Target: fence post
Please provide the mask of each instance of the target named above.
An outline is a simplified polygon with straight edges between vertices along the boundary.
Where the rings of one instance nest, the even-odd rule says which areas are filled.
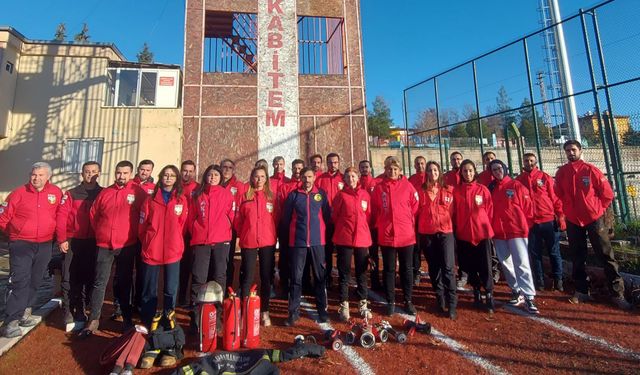
[[[584,15],[585,13],[583,9],[580,9],[580,14],[581,22],[586,54],[590,75],[593,96],[597,118],[600,131],[599,132],[607,174],[608,179],[611,185],[615,187],[613,173],[612,173],[605,135],[606,130],[603,123],[598,95],[598,87],[595,75],[592,58],[586,23]],[[613,205],[614,213],[619,216],[619,202]]]
[[[473,77],[474,85],[474,91],[476,108],[476,112],[479,132],[480,143],[481,159],[484,154],[484,145],[483,143],[484,137],[480,115],[480,107],[478,91],[476,63],[474,59],[472,62]]]
[[[438,130],[438,135],[440,154],[441,161],[441,165],[444,171],[444,162],[446,159],[448,164],[448,152],[445,145],[445,152],[443,158],[443,144],[442,140],[440,123],[439,112],[439,105],[438,86],[437,77],[433,77],[434,87],[435,108],[436,116],[436,126]],[[448,166],[447,169],[448,171]]]
[[[543,170],[543,163],[541,151],[541,144],[538,125],[537,118],[535,111],[534,100],[533,87],[531,75],[529,58],[528,47],[526,38],[523,39],[524,55],[525,59],[528,82],[529,90],[531,114],[533,118],[533,122],[535,135],[536,149],[538,156],[538,165],[540,170]]]
[[[611,141],[612,162],[613,166],[614,178],[618,192],[619,203],[620,207],[620,214],[623,222],[629,222],[629,212],[627,202],[627,193],[624,179],[623,177],[624,173],[620,153],[620,145],[618,139],[618,135],[617,126],[615,122],[615,117],[612,108],[612,104],[604,55],[601,42],[598,23],[595,8],[591,12],[593,19],[594,29],[594,33],[604,87],[605,96],[608,111],[606,118],[610,121],[604,121],[605,125],[609,125],[609,133]]]

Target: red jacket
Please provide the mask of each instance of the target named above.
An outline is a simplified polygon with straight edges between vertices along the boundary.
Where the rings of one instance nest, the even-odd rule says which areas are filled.
[[[231,192],[219,185],[207,185],[202,194],[192,199],[189,209],[188,229],[191,235],[191,245],[208,245],[230,241],[232,237],[232,225],[235,215],[234,206],[235,208],[234,198]]]
[[[417,192],[418,190],[418,192],[422,190],[422,187],[426,180],[426,173],[422,172],[423,173],[417,173],[409,177],[409,181],[412,185]]]
[[[477,182],[483,185],[488,187],[490,183],[494,181],[495,180],[490,169],[486,169],[478,175],[477,180]]]
[[[268,199],[263,191],[254,191],[254,195],[252,199],[248,199],[245,192],[243,196],[234,225],[238,236],[241,249],[253,249],[276,245],[276,221],[278,208],[274,197]]]
[[[193,180],[186,184],[183,184],[183,195],[184,195],[190,200],[198,189],[199,189],[200,185],[199,183],[198,183],[194,180]]]
[[[563,206],[563,210],[567,220],[579,226],[585,226],[595,221],[603,215],[608,207],[611,203],[614,197],[612,189],[607,179],[599,169],[591,164],[580,160],[575,162],[570,162],[561,167],[556,173],[555,191]]]
[[[490,192],[487,187],[474,181],[470,183],[463,183],[455,187],[453,192],[454,210],[454,217],[453,219],[456,238],[477,245],[483,240],[492,238],[494,234],[491,223],[491,219],[493,215],[493,205]]]
[[[228,191],[232,194],[234,203],[233,210],[237,213],[238,208],[244,194],[248,189],[246,184],[239,180],[237,178],[234,174],[227,183],[223,185],[227,191]]]
[[[446,185],[454,188],[459,185],[460,185],[461,181],[460,173],[459,169],[457,170],[451,170],[445,173],[443,176],[444,181]]]
[[[498,208],[494,211],[492,219],[492,226],[495,239],[505,240],[517,238],[528,238],[529,228],[529,224],[533,218],[533,203],[526,188],[518,181],[506,176],[500,181],[494,181],[492,185],[491,197],[494,205]]]
[[[147,195],[141,188],[130,180],[127,184],[121,187],[115,184],[103,189],[98,195],[91,208],[90,213],[91,224],[95,232],[97,246],[112,250],[119,249],[133,245],[137,242],[140,209]]]
[[[21,240],[31,242],[40,243],[52,241],[57,228],[57,216],[59,207],[62,197],[62,191],[56,186],[47,182],[42,191],[38,192],[30,183],[20,186],[11,193],[0,207],[0,229],[9,236],[10,241],[14,241]]]
[[[84,239],[91,239],[96,237],[90,221],[90,210],[97,196],[103,188],[98,185],[92,190],[87,190],[86,184],[81,184],[63,194],[58,215],[58,230],[56,235],[58,242],[66,242],[69,238]]]
[[[184,251],[184,242],[183,233],[188,214],[188,198],[183,195],[177,196],[175,192],[172,193],[168,203],[164,202],[162,191],[158,191],[155,196],[151,196],[147,198],[141,208],[138,231],[141,244],[141,258],[144,263],[151,265],[161,265],[175,263],[181,259]]]
[[[376,186],[372,195],[372,222],[378,233],[378,242],[380,246],[399,247],[403,247],[412,245],[416,243],[415,234],[415,216],[419,207],[419,198],[417,192],[403,175],[397,180],[393,180],[386,178]]]
[[[145,193],[149,195],[153,194],[153,192],[155,188],[155,184],[153,180],[153,178],[150,178],[144,182],[141,182],[140,178],[136,175],[133,180],[133,184],[134,183],[140,187]]]
[[[342,173],[338,171],[332,175],[328,172],[326,172],[321,175],[316,179],[315,184],[317,187],[325,191],[328,201],[330,207],[332,207],[333,201],[337,195],[340,190],[342,190],[345,185]]]
[[[453,195],[452,188],[448,187],[446,188],[439,188],[433,199],[427,190],[421,189],[419,194],[420,198],[420,207],[418,217],[418,233],[422,234],[453,233],[453,226],[452,222],[453,212]]]
[[[272,193],[277,194],[277,193],[282,185],[289,182],[290,178],[286,177],[284,172],[276,174],[275,174],[269,178],[270,186]]]
[[[349,186],[347,186],[339,192],[335,198],[331,214],[335,229],[332,242],[336,245],[357,248],[363,248],[371,246],[372,240],[369,226],[369,222],[371,214],[371,198],[369,193],[364,189],[358,186],[355,190]]]
[[[372,193],[375,187],[381,180],[370,175],[364,175],[360,177],[360,179],[359,183],[361,187],[365,189],[370,193]]]
[[[562,203],[555,194],[553,178],[536,167],[530,172],[523,171],[516,179],[525,186],[528,190],[533,203],[534,212],[533,223],[538,224],[553,221],[556,216],[559,218],[564,216],[562,207]]]

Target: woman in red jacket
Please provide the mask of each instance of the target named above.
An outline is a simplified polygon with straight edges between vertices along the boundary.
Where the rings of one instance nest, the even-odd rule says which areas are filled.
[[[359,186],[359,176],[356,168],[350,167],[345,170],[343,178],[346,186],[338,192],[333,202],[332,213],[332,220],[335,226],[333,241],[337,248],[337,264],[339,272],[340,299],[341,303],[338,311],[341,319],[346,322],[350,317],[349,312],[348,291],[350,280],[351,260],[353,255],[355,262],[355,272],[356,276],[359,313],[365,318],[370,319],[372,315],[368,307],[367,294],[367,272],[369,247],[372,243],[369,222],[371,209],[370,196],[366,189]]]
[[[494,179],[489,185],[494,204],[501,209],[495,211],[492,220],[492,226],[495,234],[494,239],[497,254],[502,266],[505,278],[512,291],[511,299],[508,304],[515,306],[524,304],[527,312],[538,315],[539,311],[534,302],[534,297],[536,293],[529,261],[528,245],[529,223],[533,223],[533,204],[527,188],[523,184],[507,175],[508,171],[507,167],[501,160],[494,160],[488,165]]]
[[[164,167],[159,174],[158,182],[151,196],[145,199],[140,212],[140,223],[138,227],[139,238],[141,243],[141,257],[143,264],[142,270],[143,278],[141,304],[141,321],[149,328],[156,310],[158,301],[157,293],[160,270],[164,268],[163,305],[163,311],[166,316],[175,309],[179,276],[180,260],[184,251],[183,232],[188,213],[188,200],[182,193],[182,185],[178,168],[172,165]]]
[[[241,296],[248,296],[251,285],[254,281],[254,276],[257,258],[259,257],[260,267],[260,281],[261,321],[264,326],[270,326],[269,308],[271,285],[274,273],[276,234],[276,200],[275,193],[271,191],[266,167],[257,166],[251,172],[248,191],[243,196],[234,225],[239,238],[242,259],[240,273]]]
[[[420,192],[420,208],[418,216],[418,225],[419,243],[427,261],[432,287],[436,295],[437,307],[441,313],[447,313],[446,307],[448,304],[448,317],[454,321],[457,317],[456,279],[454,273],[455,261],[453,227],[452,219],[453,213],[453,190],[444,183],[440,165],[434,161],[429,161],[426,166],[426,180]]]
[[[211,280],[216,281],[221,286],[222,290],[226,290],[226,270],[230,243],[232,236],[232,224],[234,219],[235,203],[232,193],[220,185],[223,170],[217,165],[210,165],[204,172],[201,185],[194,195],[190,203],[188,225],[191,236],[191,245],[193,249],[192,278],[191,301],[196,301],[198,292],[201,286]]]
[[[394,156],[385,160],[385,172],[383,180],[375,187],[372,196],[372,221],[377,229],[378,241],[382,251],[385,295],[387,301],[386,314],[392,315],[395,308],[395,287],[396,257],[399,258],[400,268],[399,272],[405,301],[405,308],[409,314],[416,315],[416,310],[412,302],[413,274],[413,252],[416,241],[415,234],[415,216],[418,210],[419,201],[418,194],[407,178],[401,175],[401,167],[399,161]]]
[[[469,159],[463,161],[460,168],[461,182],[454,190],[454,221],[455,233],[459,254],[459,266],[468,273],[470,283],[474,289],[474,301],[476,306],[482,306],[481,287],[486,291],[486,307],[490,314],[494,312],[492,267],[491,262],[491,239],[494,234],[491,224],[491,219],[493,215],[493,205],[490,192],[485,186],[476,182],[477,175],[475,164]]]

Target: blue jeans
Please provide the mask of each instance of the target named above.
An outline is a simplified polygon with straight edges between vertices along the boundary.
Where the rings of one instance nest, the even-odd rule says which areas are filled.
[[[164,268],[163,301],[163,314],[175,309],[176,305],[176,300],[179,281],[180,262],[178,261],[173,263],[164,265],[150,265],[143,262],[142,271],[143,269],[141,308],[141,320],[146,327],[149,327],[155,314],[158,302],[158,281],[161,268]]]
[[[562,259],[560,251],[559,242],[560,233],[556,229],[556,225],[554,220],[547,222],[538,224],[534,224],[529,233],[529,242],[528,246],[531,260],[531,267],[535,284],[539,286],[544,286],[544,274],[542,258],[543,254],[543,244],[546,249],[549,256],[552,269],[552,273],[554,280],[561,280],[563,276],[563,270]]]

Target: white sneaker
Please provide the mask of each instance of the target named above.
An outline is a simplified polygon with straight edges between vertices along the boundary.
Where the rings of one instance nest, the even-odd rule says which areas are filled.
[[[264,327],[268,327],[271,326],[271,322],[269,314],[269,312],[262,312],[261,317],[261,322]]]
[[[348,301],[343,301],[342,303],[341,301],[339,308],[338,313],[342,321],[348,321],[350,318],[349,305]]]
[[[368,307],[368,301],[366,300],[360,300],[358,306],[360,315],[361,315],[363,319],[371,319],[372,315],[371,311]]]

